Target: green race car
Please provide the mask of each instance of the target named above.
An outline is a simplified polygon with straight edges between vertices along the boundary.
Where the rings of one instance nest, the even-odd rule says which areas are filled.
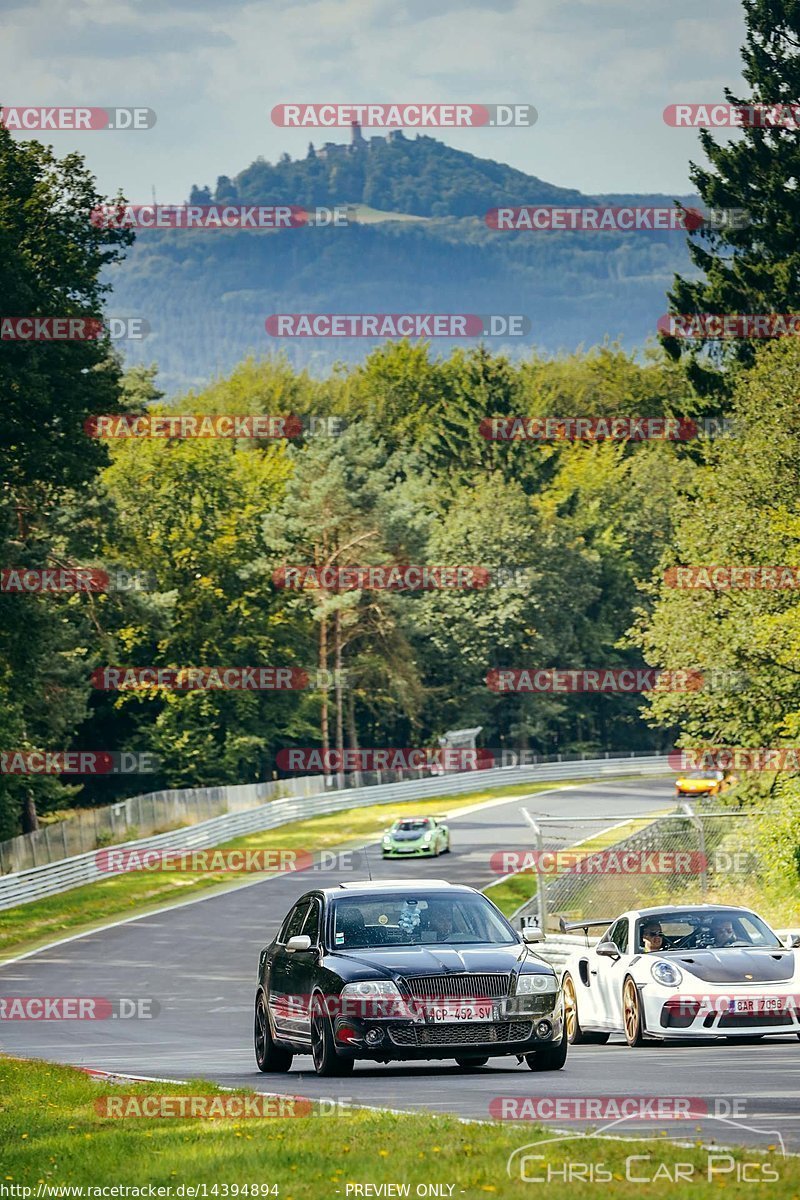
[[[450,839],[449,830],[439,817],[405,817],[397,820],[385,832],[382,839],[382,857],[431,857],[450,851]]]

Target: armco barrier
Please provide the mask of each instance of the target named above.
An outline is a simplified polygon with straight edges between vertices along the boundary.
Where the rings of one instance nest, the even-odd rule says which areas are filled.
[[[277,799],[253,809],[221,815],[194,826],[124,843],[126,847],[145,849],[164,847],[189,850],[209,848],[247,834],[275,828],[294,821],[358,807],[439,796],[464,794],[500,786],[613,776],[661,774],[670,770],[666,754],[632,757],[545,763],[532,766],[499,768],[330,792],[298,798]],[[97,851],[93,851],[0,877],[0,911],[107,877],[96,865]]]

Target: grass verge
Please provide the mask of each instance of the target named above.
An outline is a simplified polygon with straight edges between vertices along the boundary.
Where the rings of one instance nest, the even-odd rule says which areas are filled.
[[[611,1183],[604,1196],[637,1196],[648,1179],[647,1194],[653,1200],[705,1200],[718,1195],[751,1197],[757,1175],[763,1183],[774,1173],[777,1196],[796,1196],[800,1190],[800,1158],[784,1158],[776,1148],[710,1152],[698,1144],[692,1122],[679,1122],[680,1147],[658,1137],[656,1130],[647,1140],[574,1138],[562,1144],[538,1123],[469,1123],[428,1113],[401,1115],[313,1106],[311,1115],[214,1119],[101,1117],[96,1104],[107,1096],[126,1108],[139,1105],[142,1097],[192,1095],[232,1099],[205,1081],[186,1085],[96,1081],[75,1068],[0,1057],[0,1142],[4,1146],[0,1181],[7,1187],[30,1188],[27,1196],[59,1195],[58,1187],[148,1186],[170,1188],[162,1196],[277,1196],[279,1200],[330,1200],[357,1196],[352,1185],[399,1184],[408,1191],[382,1193],[477,1199],[517,1199],[528,1190],[518,1174],[508,1178],[506,1164],[511,1152],[542,1139],[527,1151],[526,1175],[545,1177],[550,1169],[557,1195],[565,1193],[564,1164],[577,1163],[578,1177],[567,1184],[571,1198],[597,1196],[597,1182]],[[417,1190],[439,1184],[442,1190],[432,1193]],[[747,1182],[736,1182],[748,1162]],[[2,1193],[27,1199],[21,1190]],[[674,1182],[680,1164],[683,1182]],[[709,1182],[709,1162],[716,1172]]]

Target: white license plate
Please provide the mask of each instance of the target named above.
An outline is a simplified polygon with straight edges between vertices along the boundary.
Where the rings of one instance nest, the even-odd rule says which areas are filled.
[[[481,1004],[464,1004],[455,1002],[438,1005],[432,1005],[426,1008],[428,1019],[433,1022],[491,1022],[494,1018],[494,1008],[491,1003]]]
[[[783,1007],[783,1000],[779,996],[770,998],[748,999],[737,999],[730,1001],[729,1011],[736,1013],[757,1013],[780,1012]]]

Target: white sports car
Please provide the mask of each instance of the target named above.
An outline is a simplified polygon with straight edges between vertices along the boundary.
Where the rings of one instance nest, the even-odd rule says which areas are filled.
[[[786,948],[761,918],[748,909],[714,905],[657,907],[630,911],[613,920],[561,923],[562,931],[583,929],[587,946],[569,953],[562,982],[569,1042],[604,1044],[612,1034],[623,1033],[630,1047],[639,1046],[648,1039],[737,1038],[792,1033],[800,1037],[800,952]],[[607,929],[597,944],[589,945],[588,930],[594,926]]]

